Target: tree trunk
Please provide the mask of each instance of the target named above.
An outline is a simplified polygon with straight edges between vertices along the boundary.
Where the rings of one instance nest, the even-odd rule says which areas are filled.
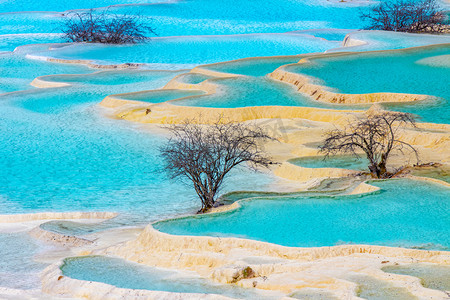
[[[215,201],[212,199],[206,198],[204,203],[202,203],[202,208],[196,213],[200,214],[205,213],[210,210],[210,209],[214,207]]]
[[[386,162],[385,161],[381,161],[383,162],[380,162],[378,166],[379,174],[380,177],[378,178],[381,178],[385,176],[387,172],[386,166]]]
[[[369,169],[371,173],[372,178],[380,178],[381,174],[381,172],[378,165],[376,164],[372,164],[368,166]]]
[[[372,164],[368,167],[371,173],[371,176],[374,178],[384,178],[387,172],[386,166],[386,162],[384,161],[381,162],[377,164]]]

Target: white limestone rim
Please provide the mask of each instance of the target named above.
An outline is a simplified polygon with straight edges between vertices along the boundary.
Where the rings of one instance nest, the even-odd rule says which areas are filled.
[[[122,299],[139,299],[172,300],[190,300],[199,299],[212,300],[216,299],[221,300],[234,299],[225,296],[213,294],[179,293],[160,291],[129,289],[119,288],[108,284],[97,282],[73,279],[64,275],[60,268],[63,263],[63,259],[59,262],[49,266],[41,273],[42,291],[51,295],[69,297],[86,298],[94,300],[99,299],[113,300]]]
[[[79,237],[72,235],[66,235],[59,233],[43,229],[39,225],[28,232],[29,235],[36,239],[41,240],[45,242],[63,246],[64,247],[80,247],[90,245],[94,243],[93,241],[85,238]]]
[[[112,70],[108,70],[96,71],[91,73],[83,74],[56,74],[39,76],[34,79],[30,84],[32,86],[38,88],[47,88],[64,87],[68,87],[78,83],[84,83],[82,82],[67,82],[62,79],[65,77],[70,77],[85,76],[89,77],[104,74],[108,74],[108,72],[114,71],[113,68]],[[161,72],[168,73],[176,73],[184,71],[189,71],[189,69],[183,70],[153,70],[139,69],[138,71],[144,72],[155,73]],[[50,80],[48,79],[56,76],[61,77],[59,78],[63,80],[56,81]],[[147,92],[146,90],[142,92]]]
[[[141,67],[146,64],[140,63],[131,63],[109,64],[97,64],[94,60],[82,59],[63,59],[37,55],[33,54],[26,54],[25,57],[29,59],[40,60],[50,62],[68,64],[75,64],[84,65],[90,68],[97,69],[136,69]]]
[[[119,213],[111,212],[39,212],[41,213],[17,214],[6,214],[0,215],[0,223],[17,223],[33,221],[46,220],[76,219],[110,219],[116,217]]]
[[[145,105],[152,104],[159,104],[158,102],[154,103],[147,101],[134,100],[130,100],[126,99],[127,96],[147,94],[157,93],[161,92],[170,91],[183,91],[183,89],[172,89],[164,87],[160,89],[147,90],[135,92],[116,94],[110,95],[106,97],[114,101],[124,101],[124,103],[137,104],[141,105],[147,104]],[[204,91],[204,90],[200,88],[198,89],[187,89],[184,91],[199,91],[203,92],[203,94],[197,95],[192,95],[181,97],[180,97],[162,102],[160,103],[167,103],[171,102],[199,97],[209,95],[210,93]]]

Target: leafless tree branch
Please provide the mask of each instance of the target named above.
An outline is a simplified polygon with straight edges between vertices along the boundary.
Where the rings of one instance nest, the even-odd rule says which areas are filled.
[[[327,132],[324,144],[320,147],[320,151],[325,154],[326,157],[340,153],[348,153],[357,156],[360,151],[364,152],[369,162],[369,169],[373,177],[378,178],[386,178],[392,175],[386,171],[386,164],[390,154],[396,151],[403,153],[405,147],[414,152],[418,164],[419,158],[417,150],[411,145],[398,139],[398,132],[399,128],[407,125],[415,126],[415,120],[413,115],[407,113],[391,112],[384,112],[371,115],[361,120],[355,122],[349,123],[347,127],[343,129],[337,129]]]
[[[96,11],[92,9],[87,12],[70,12],[64,15],[64,19],[61,25],[61,30],[68,41],[75,42],[87,42],[111,44],[117,44],[136,43],[145,41],[149,39],[149,35],[156,35],[154,29],[149,24],[152,18],[144,17],[138,13],[134,14],[111,14],[108,9],[101,11]]]
[[[229,172],[238,165],[245,163],[249,167],[255,170],[259,167],[267,167],[273,163],[271,159],[262,148],[262,142],[273,140],[263,129],[254,125],[249,125],[241,123],[225,122],[221,118],[212,125],[199,125],[193,120],[188,120],[181,124],[168,126],[171,136],[166,144],[160,150],[167,171],[171,178],[182,178],[193,184],[195,190],[201,201],[202,205],[200,212],[205,212],[214,206],[218,192]]]
[[[369,12],[361,12],[360,16],[362,20],[367,21],[371,24],[364,29],[370,30],[381,30],[405,32],[442,32],[447,29],[448,19],[443,9],[436,0],[423,0],[418,2],[414,0],[390,0],[386,1],[382,1],[378,4],[370,8]]]

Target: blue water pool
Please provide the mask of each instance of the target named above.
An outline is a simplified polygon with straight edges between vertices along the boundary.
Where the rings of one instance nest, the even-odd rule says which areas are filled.
[[[138,89],[141,87],[145,87],[145,84],[138,85],[141,83],[150,82],[155,80],[164,78],[168,80],[172,77],[180,73],[181,72],[165,71],[137,70],[128,70],[124,70],[116,71],[115,70],[109,71],[99,71],[94,73],[88,74],[47,75],[42,78],[44,81],[73,83],[95,85],[94,89],[99,89],[101,85],[107,86],[103,89],[112,89],[112,93],[114,90],[114,85],[120,85],[122,89],[125,84],[133,87],[133,89]]]
[[[154,69],[165,69],[174,68],[181,69],[191,68],[197,65],[257,56],[292,55],[313,52],[321,52],[337,46],[337,42],[331,42],[305,35],[287,33],[285,34],[264,34],[212,36],[192,36],[156,37],[146,43],[131,45],[75,44],[60,48],[37,52],[35,54],[41,56],[64,59],[80,59],[93,60],[102,64],[133,63],[147,63]]]
[[[40,278],[39,273],[47,264],[35,261],[34,257],[43,251],[47,251],[52,248],[45,245],[29,236],[27,232],[4,232],[0,231],[0,253],[2,258],[0,261],[0,286],[16,289],[30,289],[40,285]]]
[[[357,275],[353,276],[349,276],[347,279],[358,284],[356,291],[358,297],[369,300],[418,300],[418,298],[412,295],[407,289],[402,287],[398,287],[386,281],[382,280],[366,275]]]
[[[414,264],[389,266],[382,268],[384,272],[417,277],[421,279],[423,285],[427,288],[448,291],[450,290],[450,266],[429,264],[413,263]]]
[[[450,44],[440,46],[432,46],[424,48],[412,48],[408,50],[378,53],[378,52],[325,57],[313,60],[312,63],[295,65],[287,67],[288,71],[301,73],[317,78],[314,82],[334,88],[341,92],[351,94],[385,92],[422,94],[439,97],[441,99],[434,101],[427,101],[418,103],[385,105],[389,108],[417,114],[421,116],[424,121],[446,123],[450,123],[450,88],[448,82],[442,78],[450,78],[450,69],[445,62],[450,54]],[[426,59],[435,60],[435,64],[426,63]]]
[[[205,94],[205,92],[198,90],[182,90],[160,89],[162,90],[157,90],[144,92],[125,94],[116,95],[115,97],[126,100],[133,100],[146,102],[153,103],[159,103],[185,97],[194,96]]]
[[[36,77],[51,74],[58,74],[71,73],[84,74],[93,72],[93,70],[81,65],[73,65],[52,63],[36,60],[26,59],[22,53],[7,53],[5,54],[0,54],[0,94],[10,92],[33,88],[29,85]]]
[[[61,269],[64,275],[75,279],[100,282],[116,286],[120,288],[175,292],[182,293],[218,294],[230,297],[244,299],[269,299],[280,298],[275,296],[270,297],[252,289],[243,288],[233,285],[223,285],[201,278],[193,273],[182,274],[175,271],[142,265],[116,258],[100,256],[87,256],[85,257],[77,257],[65,259]]]
[[[179,235],[198,235],[242,237],[290,246],[312,247],[317,246],[330,246],[343,243],[370,244],[409,247],[420,247],[434,249],[448,249],[450,245],[450,237],[448,232],[450,201],[450,189],[434,184],[403,179],[384,181],[376,181],[371,183],[382,188],[381,192],[360,196],[312,197],[305,196],[270,198],[262,196],[242,203],[242,207],[237,210],[217,215],[197,216],[156,223],[155,228],[167,233]]]
[[[315,104],[308,98],[298,93],[290,86],[265,77],[238,77],[234,78],[220,79],[211,81],[221,86],[215,94],[186,99],[178,101],[174,101],[172,104],[187,106],[209,107],[222,108],[229,108],[253,106],[275,105],[290,106],[312,106]]]
[[[339,168],[355,170],[366,170],[369,163],[367,159],[363,157],[356,158],[353,156],[344,155],[342,156],[334,156],[326,158],[326,159],[322,156],[315,156],[303,157],[289,160],[290,163],[300,166],[308,168]]]
[[[411,171],[412,174],[416,176],[420,176],[433,178],[444,181],[448,183],[450,183],[450,170],[447,168],[424,168],[420,169],[415,169]]]
[[[0,214],[32,213],[42,211],[113,211],[122,212],[122,217],[132,223],[136,221],[142,223],[196,210],[199,202],[191,188],[180,183],[171,181],[165,176],[158,154],[158,148],[165,140],[165,136],[148,134],[149,128],[106,118],[97,104],[110,93],[121,93],[160,87],[176,75],[171,72],[157,72],[150,76],[145,76],[139,81],[124,78],[127,73],[133,79],[133,72],[128,72],[105,85],[98,84],[104,79],[104,73],[97,74],[101,77],[95,81],[90,74],[87,81],[92,83],[75,84],[71,87],[51,89],[35,89],[1,96],[0,138],[6,143],[0,150]],[[258,186],[263,189],[274,179],[271,175],[239,169],[231,175],[223,192],[237,189],[249,189]]]
[[[209,70],[227,73],[243,75],[252,76],[263,76],[274,71],[274,70],[283,65],[288,64],[297,63],[301,58],[301,56],[292,56],[288,57],[283,57],[261,58],[251,58],[244,60],[239,60],[203,66],[201,67]]]
[[[198,73],[187,73],[177,78],[178,81],[189,84],[198,84],[206,80],[213,78],[213,77],[206,75]]]

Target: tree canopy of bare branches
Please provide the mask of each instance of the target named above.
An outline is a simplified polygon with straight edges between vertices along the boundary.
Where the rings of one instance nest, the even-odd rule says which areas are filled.
[[[369,161],[369,169],[373,178],[388,178],[393,175],[388,173],[386,167],[387,160],[392,153],[396,151],[402,153],[407,149],[414,152],[418,164],[419,161],[418,152],[414,147],[398,138],[400,128],[406,125],[410,125],[415,126],[415,120],[413,115],[407,113],[389,112],[382,112],[373,114],[361,120],[354,122],[350,122],[346,128],[333,130],[326,133],[326,138],[323,145],[320,147],[320,151],[326,155],[326,157],[340,153],[349,153],[358,157],[358,151],[364,152]]]
[[[149,39],[149,35],[156,35],[154,29],[148,24],[152,19],[136,14],[113,14],[109,13],[108,9],[101,11],[96,11],[91,9],[87,12],[70,12],[64,15],[63,23],[61,25],[61,29],[66,39],[71,42],[87,42],[111,44],[117,44],[136,43],[145,41]]]
[[[257,126],[240,123],[224,122],[220,120],[212,125],[200,125],[190,121],[168,127],[171,133],[171,137],[166,144],[160,150],[167,171],[172,179],[179,178],[186,180],[189,184],[193,184],[194,188],[202,203],[200,212],[205,212],[214,206],[217,195],[226,177],[233,168],[244,163],[249,167],[255,170],[259,167],[268,167],[272,162],[269,156],[265,154],[261,143],[273,139]]]
[[[404,32],[440,32],[445,31],[448,24],[448,19],[443,10],[439,5],[436,0],[423,0],[418,2],[414,0],[390,0],[386,1],[382,1],[378,4],[374,6],[367,12],[362,12],[360,16],[365,21],[369,21],[370,25],[365,28],[371,30],[382,30]]]

